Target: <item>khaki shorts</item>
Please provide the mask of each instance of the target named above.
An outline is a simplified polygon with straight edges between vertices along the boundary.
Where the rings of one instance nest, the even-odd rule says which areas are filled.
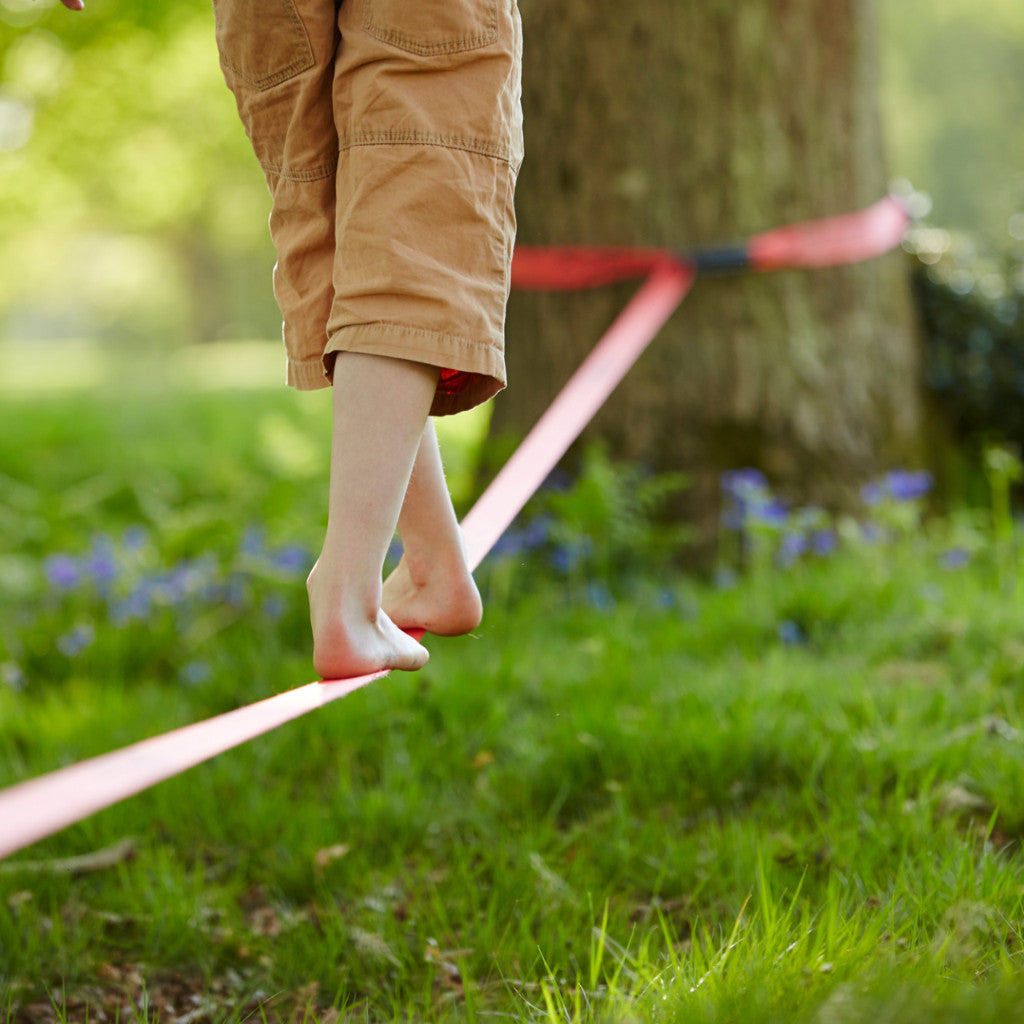
[[[520,97],[521,28],[514,0],[213,0],[221,65],[272,194],[271,232],[278,254],[273,287],[283,314],[288,383],[305,390],[330,385],[337,352],[360,351],[435,365],[442,370],[432,414],[460,412],[485,400],[505,386],[503,335],[515,223],[512,194],[523,151]]]

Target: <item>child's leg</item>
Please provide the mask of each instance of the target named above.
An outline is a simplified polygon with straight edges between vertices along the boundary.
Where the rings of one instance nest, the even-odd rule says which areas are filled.
[[[404,551],[399,565],[383,585],[383,605],[392,620],[402,628],[423,628],[436,635],[450,636],[471,632],[479,623],[482,612],[480,596],[466,561],[465,547],[444,477],[439,448],[432,421],[428,420],[422,436],[398,523]]]
[[[381,608],[383,562],[397,522],[440,372],[424,364],[359,353],[341,353],[337,358],[334,381],[332,445],[328,524],[322,552],[308,579],[315,668],[323,678],[342,678],[386,668],[415,670],[427,662],[428,651],[397,627]]]

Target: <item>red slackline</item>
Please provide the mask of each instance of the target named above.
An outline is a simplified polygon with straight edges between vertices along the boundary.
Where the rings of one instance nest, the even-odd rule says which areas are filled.
[[[476,568],[687,294],[698,273],[747,269],[762,270],[839,265],[883,254],[900,242],[907,224],[907,213],[895,199],[888,197],[862,212],[780,228],[733,245],[675,253],[664,249],[519,247],[513,261],[513,286],[524,288],[583,288],[644,276],[646,280],[462,522],[471,568]],[[343,697],[388,673],[383,671],[348,679],[310,683],[235,710],[0,790],[0,858],[317,708]]]

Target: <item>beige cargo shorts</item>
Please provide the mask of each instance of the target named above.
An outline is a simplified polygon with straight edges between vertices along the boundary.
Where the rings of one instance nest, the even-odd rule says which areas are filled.
[[[273,286],[283,315],[288,383],[305,390],[330,385],[337,353],[357,350],[441,367],[433,415],[456,413],[486,400],[504,386],[504,324],[515,223],[512,193],[522,156],[521,76],[521,27],[515,0],[213,0],[221,65],[273,197],[269,226],[278,255]]]

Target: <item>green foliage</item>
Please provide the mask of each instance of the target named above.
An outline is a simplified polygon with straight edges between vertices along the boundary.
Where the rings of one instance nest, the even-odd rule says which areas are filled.
[[[23,0],[4,0],[0,12],[15,25],[0,36],[0,98],[29,122],[30,134],[5,156],[0,181],[0,256],[7,270],[0,281],[0,308],[7,309],[7,333],[23,337],[72,335],[168,342],[182,337],[207,340],[235,324],[235,336],[247,329],[261,336],[276,334],[269,293],[270,251],[266,228],[267,194],[219,69],[209,5],[93,3],[81,15]]]
[[[998,440],[1024,445],[1024,248],[1019,242],[999,255],[982,252],[969,238],[931,227],[919,227],[909,234],[908,246],[917,256],[911,275],[925,343],[924,380],[956,438],[974,443]]]
[[[882,99],[887,125],[892,172],[907,177],[935,199],[934,218],[940,225],[976,233],[989,249],[1001,250],[1006,244],[1008,219],[1024,210],[1024,138],[1011,128],[1024,120],[1024,16],[1017,0],[994,0],[980,7],[971,0],[945,0],[940,4],[923,0],[878,3],[883,63]]]
[[[516,553],[530,586],[510,587],[474,638],[431,640],[432,662],[417,675],[398,674],[41,842],[0,864],[0,1020],[190,1019],[199,1021],[469,1020],[501,1014],[517,1020],[823,1022],[1005,1020],[1020,1006],[1024,689],[1024,594],[999,587],[996,565],[1015,557],[1007,582],[1021,573],[1020,550],[999,546],[991,522],[925,520],[873,547],[842,544],[827,557],[811,558],[714,587],[659,569],[656,587],[598,605],[551,570],[547,543]],[[252,392],[3,398],[6,430],[0,437],[4,538],[0,561],[0,786],[308,680],[301,574],[265,573],[266,560],[288,542],[312,543],[321,528],[327,419],[289,394]],[[102,592],[44,589],[48,559],[61,554],[85,570],[101,531],[109,536],[121,583],[161,574],[210,549],[219,573],[245,570],[262,595],[200,644],[186,632],[154,628],[146,658],[116,656],[121,628]],[[662,485],[612,468],[599,453],[559,507],[624,554],[631,538],[651,542],[636,490]],[[266,439],[287,430],[310,446],[313,461],[276,456]],[[76,652],[58,641],[80,623],[92,626],[92,642]],[[909,500],[911,480],[888,479],[888,501]],[[268,594],[290,609],[282,620],[262,614]],[[202,658],[207,674],[184,679],[175,669]],[[995,460],[990,470],[1008,481],[1014,466]],[[246,533],[262,523],[262,546]],[[800,637],[779,628],[799,620]]]

